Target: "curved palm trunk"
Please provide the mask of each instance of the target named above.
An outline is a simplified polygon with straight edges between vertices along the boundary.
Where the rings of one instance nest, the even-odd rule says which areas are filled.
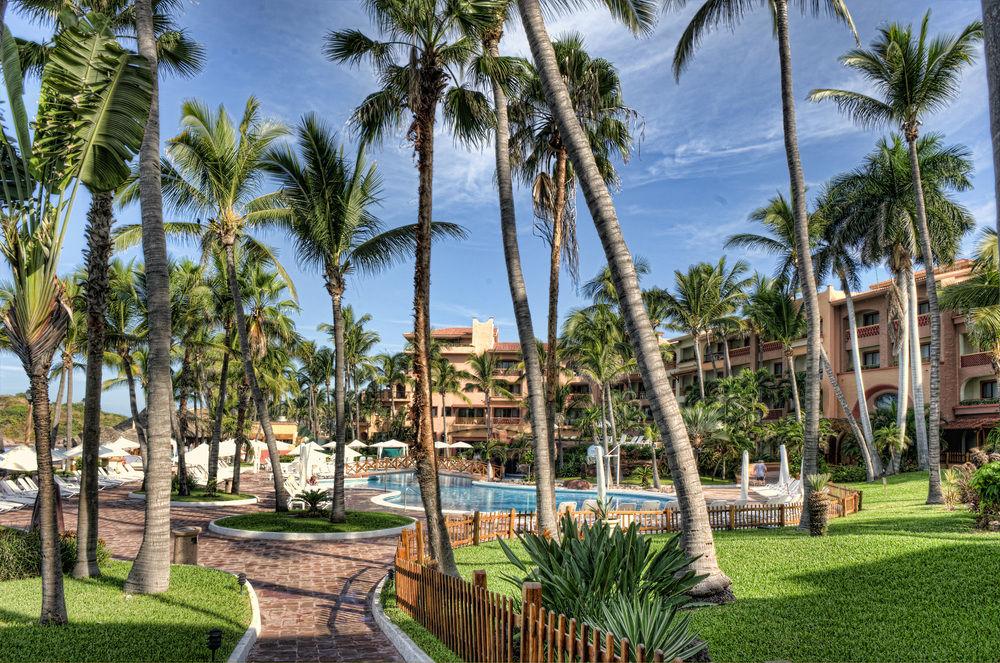
[[[60,371],[60,376],[55,401],[55,409],[52,418],[53,423],[52,432],[53,440],[58,439],[58,430],[62,407],[62,401],[65,389],[67,371],[65,364]],[[25,436],[25,443],[27,443],[27,436]],[[30,408],[29,410],[29,422],[30,420]]]
[[[909,344],[910,337],[907,323],[909,315],[905,270],[900,270],[897,275],[896,290],[900,308],[899,323],[899,345],[897,349],[898,363],[897,424],[900,431],[900,446],[902,446],[902,438],[906,435],[907,417],[909,402]],[[895,445],[891,452],[891,456],[893,473],[900,473],[900,453]]]
[[[929,402],[928,458],[929,482],[927,504],[943,504],[944,500],[941,486],[940,467],[940,385],[941,325],[934,267],[934,258],[927,218],[916,143],[918,136],[917,126],[903,127],[908,145],[911,168],[912,184],[915,194],[916,220],[921,252],[924,257],[926,276],[925,286],[928,299],[931,333],[929,359],[930,368],[929,373]]]
[[[431,554],[442,572],[456,577],[458,573],[441,506],[440,488],[437,475],[437,463],[432,430],[431,404],[430,345],[429,302],[430,296],[434,128],[437,92],[432,90],[422,90],[423,106],[418,112],[416,120],[417,131],[416,144],[419,177],[417,234],[415,251],[413,368],[415,379],[411,417],[416,430],[415,458],[417,475],[426,517]],[[421,80],[420,84],[426,86],[428,82]]]
[[[179,379],[181,386],[178,400],[177,447],[178,496],[186,496],[190,494],[190,486],[188,482],[188,475],[186,465],[186,443],[188,438],[187,395],[188,380],[187,375],[190,369],[189,362],[189,353],[185,352]]]
[[[42,595],[40,621],[41,625],[58,625],[67,623],[67,614],[64,594],[63,577],[57,516],[57,489],[54,479],[51,448],[52,444],[48,389],[48,367],[40,364],[51,364],[51,353],[48,362],[36,359],[39,365],[31,367],[29,378],[32,395],[34,432],[36,441],[38,486],[37,509],[40,519],[41,553],[41,575]]]
[[[491,398],[489,389],[487,389],[485,393],[485,421],[487,440],[493,440],[492,427],[492,419]]]
[[[807,381],[802,469],[802,478],[817,472],[820,405],[820,386],[818,378],[820,361],[820,319],[815,278],[811,256],[805,181],[798,148],[788,16],[787,0],[773,0],[774,22],[778,39],[781,76],[781,95],[785,150],[790,180],[790,190],[794,215],[798,281],[802,292],[807,322],[807,342],[806,369]],[[800,528],[809,528],[809,509],[802,509]],[[804,481],[803,503],[808,503],[810,492],[808,481]]]
[[[145,430],[139,422],[135,381],[131,365],[132,359],[130,352],[125,351],[119,353],[123,365],[123,369],[125,373],[129,396],[130,411],[133,423],[136,430],[142,456],[145,465],[147,455]]]
[[[548,462],[551,472],[551,458],[554,453],[555,443],[555,422],[556,410],[555,403],[559,386],[558,331],[558,312],[560,269],[564,230],[564,217],[566,201],[567,153],[564,147],[559,147],[557,154],[555,168],[555,195],[550,253],[548,306],[547,319],[547,349],[545,355],[546,361],[544,382],[546,391],[545,404],[545,414],[548,451]],[[537,462],[539,476],[543,471],[541,462]],[[552,496],[554,507],[554,481]],[[550,531],[555,531],[554,526]]]
[[[794,409],[797,421],[802,422],[802,416],[797,377],[794,361],[794,356],[791,347],[786,346],[784,353],[786,364],[787,364],[790,378]]]
[[[625,243],[610,195],[597,167],[589,142],[576,117],[564,83],[560,76],[553,48],[545,27],[538,0],[518,0],[521,17],[547,99],[558,120],[560,129],[604,249],[616,288],[629,339],[633,346],[639,370],[643,378],[655,421],[668,442],[667,454],[682,519],[682,544],[687,554],[694,558],[693,571],[706,577],[691,592],[700,596],[713,596],[720,600],[731,597],[729,578],[718,567],[708,514],[694,458],[676,400],[673,394],[657,341],[644,306],[632,257]]]
[[[139,54],[149,63],[151,74],[151,103],[139,156],[139,179],[142,231],[142,244],[146,275],[149,334],[147,406],[147,456],[144,462],[146,485],[145,518],[142,542],[124,587],[125,593],[156,593],[168,590],[170,575],[170,436],[173,393],[171,382],[170,353],[171,329],[167,253],[162,211],[161,172],[159,156],[160,140],[157,53],[152,14],[152,0],[136,0],[134,5]]]
[[[239,340],[245,376],[251,395],[256,407],[258,418],[268,450],[275,493],[275,510],[280,513],[288,510],[276,441],[271,425],[268,404],[257,380],[251,357],[246,320],[236,272],[234,244],[230,241],[224,245],[228,284],[234,304],[237,336]]]
[[[860,422],[864,437],[859,441],[866,447],[865,457],[871,458],[871,464],[869,468],[869,481],[881,475],[883,471],[880,457],[874,446],[873,432],[866,398],[858,337],[858,328],[852,292],[845,276],[840,273],[840,278],[842,289],[845,294],[845,303],[848,316],[852,366],[854,376]]]
[[[234,458],[233,479],[231,485],[231,494],[240,494],[241,467],[244,449],[247,443],[246,432],[246,415],[249,403],[249,394],[246,386],[245,381],[241,381],[237,389],[238,400],[236,426],[236,451]]]
[[[992,141],[994,169],[994,186],[996,198],[1000,200],[1000,0],[982,0],[983,25],[984,29],[984,46],[989,94],[990,124]],[[996,223],[998,250],[1000,250],[1000,206],[996,208]]]
[[[308,397],[308,408],[309,424],[311,429],[311,433],[314,439],[319,439],[319,432],[316,408],[316,392],[315,385],[310,383],[307,391]]]
[[[867,480],[872,481],[875,477],[872,468],[872,459],[864,439],[863,431],[850,409],[846,398],[834,372],[825,348],[821,345],[821,357],[824,375],[827,379],[846,418],[853,434],[858,442],[865,463]]]
[[[330,521],[340,523],[346,521],[346,513],[344,489],[346,429],[345,408],[345,382],[346,378],[344,324],[342,308],[343,284],[338,275],[328,269],[327,286],[331,297],[334,329],[335,361],[335,380],[334,384],[336,457],[331,515]]]
[[[68,449],[72,446],[73,434],[73,377],[75,366],[75,360],[72,354],[67,352],[63,356],[64,366],[68,366],[67,379],[66,404],[66,429],[64,437],[64,448]]]
[[[447,426],[445,412],[445,392],[440,392],[441,400],[441,412],[442,434],[442,441],[447,444],[448,443],[447,432]]]
[[[101,574],[97,562],[98,528],[98,495],[97,456],[100,444],[100,428],[102,381],[105,345],[105,321],[104,312],[109,282],[109,262],[112,250],[110,232],[113,221],[113,195],[109,193],[94,193],[87,219],[85,257],[87,273],[85,289],[87,306],[87,360],[82,439],[84,466],[81,478],[81,488],[78,512],[77,535],[78,539],[77,558],[73,573],[76,578],[93,577]]]
[[[728,377],[732,376],[732,369],[728,339],[725,335],[722,340],[723,346],[723,359],[725,374]]]
[[[651,445],[651,451],[652,459],[651,457],[652,469],[652,484],[654,489],[659,490],[661,489],[661,484],[658,467],[658,462],[656,454],[656,446],[654,441]]]
[[[927,428],[925,418],[925,406],[922,363],[918,316],[918,300],[913,269],[906,272],[908,305],[907,332],[910,336],[910,366],[914,408],[916,443],[918,463],[918,468],[925,471],[928,467],[928,451]]]
[[[225,409],[227,393],[230,356],[230,348],[232,341],[232,328],[226,330],[224,341],[225,348],[223,352],[218,399],[214,419],[209,451],[207,478],[207,490],[214,492],[217,484],[218,470],[219,449],[221,438],[222,421]],[[238,464],[240,455],[236,454],[233,461]]]

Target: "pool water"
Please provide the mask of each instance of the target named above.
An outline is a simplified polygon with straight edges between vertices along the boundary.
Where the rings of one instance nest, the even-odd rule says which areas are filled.
[[[447,511],[508,511],[513,508],[519,511],[535,511],[536,496],[534,487],[523,487],[476,483],[470,478],[441,474],[439,478],[442,508]],[[387,492],[397,491],[398,495],[387,497],[384,502],[407,508],[423,508],[415,472],[399,472],[371,476],[365,481],[352,482],[352,486],[375,489]],[[666,508],[674,500],[668,497],[658,498],[626,492],[620,493],[609,491],[608,496],[612,508],[617,508],[621,502],[632,502],[638,507],[646,500],[656,500],[661,508]],[[574,502],[578,509],[583,507],[584,499],[596,499],[596,491],[557,489],[556,494],[556,503]]]

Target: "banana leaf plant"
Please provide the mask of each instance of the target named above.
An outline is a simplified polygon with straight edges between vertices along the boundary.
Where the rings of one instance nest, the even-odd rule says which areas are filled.
[[[56,271],[79,187],[84,184],[98,190],[113,190],[128,177],[129,163],[139,149],[151,99],[150,71],[144,59],[120,47],[106,16],[94,12],[80,19],[66,11],[60,18],[60,27],[48,64],[44,68],[35,122],[29,123],[23,97],[22,75],[15,40],[5,25],[0,40],[0,61],[12,131],[0,126],[0,250],[11,271],[11,298],[0,313],[0,327],[5,332],[10,350],[20,359],[29,379],[33,405],[32,414],[38,461],[39,494],[36,512],[42,540],[42,604],[40,621],[44,624],[66,623],[56,515],[56,490],[52,469],[48,377],[54,353],[65,337],[71,316],[71,305]]]

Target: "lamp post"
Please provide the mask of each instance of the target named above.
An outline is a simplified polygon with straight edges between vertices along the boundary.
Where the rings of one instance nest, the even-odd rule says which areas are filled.
[[[216,652],[221,647],[223,634],[221,630],[217,628],[212,628],[207,635],[207,645],[211,652],[211,661],[214,663],[216,659]]]

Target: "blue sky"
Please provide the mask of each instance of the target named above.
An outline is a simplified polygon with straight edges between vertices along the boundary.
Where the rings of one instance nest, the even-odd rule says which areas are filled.
[[[671,286],[674,272],[700,260],[717,260],[728,234],[751,229],[746,215],[788,185],[782,138],[776,46],[766,12],[760,10],[732,33],[722,30],[706,39],[678,85],[670,70],[673,46],[699,1],[683,11],[663,15],[653,36],[639,40],[612,24],[602,10],[590,9],[548,21],[551,35],[580,32],[590,53],[613,61],[620,68],[626,101],[641,115],[641,145],[629,163],[619,165],[623,188],[614,195],[619,217],[631,250],[647,258],[653,270],[643,283]],[[194,97],[238,114],[249,95],[258,96],[267,115],[293,124],[306,112],[316,112],[340,130],[343,141],[352,142],[346,122],[354,106],[376,86],[371,70],[332,64],[321,55],[324,36],[330,30],[355,27],[376,35],[360,3],[338,0],[205,0],[188,4],[178,21],[207,49],[205,70],[193,79],[160,79],[163,140],[177,132],[181,100]],[[461,223],[470,233],[467,241],[437,244],[433,255],[431,320],[434,326],[468,325],[471,317],[495,317],[503,340],[516,340],[501,247],[491,147],[475,153],[454,144],[439,124],[435,177],[434,218]],[[815,192],[830,177],[856,166],[881,134],[856,128],[832,106],[807,103],[804,96],[814,87],[863,88],[863,82],[840,65],[836,58],[854,45],[848,29],[830,19],[805,17],[795,12],[791,24],[800,144],[806,180]],[[974,190],[960,195],[981,226],[993,223],[995,213],[984,63],[980,60],[965,73],[960,97],[946,110],[931,117],[922,130],[942,132],[949,143],[962,143],[971,150],[975,164]],[[412,264],[405,263],[374,279],[352,279],[345,299],[359,311],[372,314],[385,351],[398,351],[411,324]],[[979,0],[882,0],[850,3],[862,42],[869,43],[885,21],[916,22],[930,7],[932,31],[954,33],[980,14]],[[370,153],[384,177],[384,199],[378,212],[388,227],[416,221],[416,171],[411,149],[401,134]],[[296,282],[301,304],[297,327],[303,336],[327,342],[316,326],[330,319],[330,306],[319,275],[298,266],[293,245],[278,233],[267,235]],[[533,235],[528,189],[516,189],[522,256],[537,333],[544,331],[547,258],[543,241]],[[578,198],[581,279],[588,278],[604,264],[603,252],[580,194]],[[27,386],[22,370],[13,355],[0,356],[0,394],[21,391]],[[80,263],[85,206],[81,203],[62,258],[67,271]],[[529,56],[522,30],[513,27],[501,46],[506,53]],[[105,409],[125,413],[129,409],[125,391],[113,390],[105,396]],[[45,33],[15,16],[7,18],[15,35],[38,38]],[[561,311],[583,303],[566,275],[561,292]],[[746,258],[759,270],[770,271],[774,262],[766,256],[731,252],[731,259]],[[137,222],[138,210],[121,211],[121,223]],[[79,373],[73,388],[82,399],[84,377]],[[884,270],[873,270],[872,280],[885,277]]]

